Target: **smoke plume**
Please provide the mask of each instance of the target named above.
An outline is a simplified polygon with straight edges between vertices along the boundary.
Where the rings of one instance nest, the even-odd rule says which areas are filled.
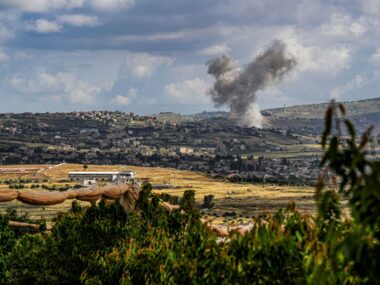
[[[213,87],[210,91],[210,95],[216,107],[229,106],[231,115],[238,117],[239,125],[247,127],[253,127],[251,126],[261,127],[261,114],[256,103],[257,96],[257,92],[282,80],[285,74],[292,70],[296,64],[296,60],[292,57],[286,54],[286,46],[281,40],[274,40],[271,45],[244,68],[240,69],[236,61],[230,55],[226,54],[207,63],[208,69],[208,73],[214,76],[216,80]]]

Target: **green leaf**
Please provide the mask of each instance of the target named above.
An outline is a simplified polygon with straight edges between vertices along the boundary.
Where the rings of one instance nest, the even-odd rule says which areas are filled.
[[[322,141],[321,139],[322,148],[324,149],[326,145],[327,137],[330,135],[332,126],[333,110],[333,106],[331,105],[327,108],[325,116],[325,127],[324,131],[322,135]]]
[[[345,116],[346,115],[346,111],[344,105],[341,103],[339,103],[338,106],[339,110],[340,110],[342,115]]]
[[[350,135],[352,141],[355,141],[356,133],[353,125],[350,120],[346,119],[344,120],[344,124],[345,124]]]

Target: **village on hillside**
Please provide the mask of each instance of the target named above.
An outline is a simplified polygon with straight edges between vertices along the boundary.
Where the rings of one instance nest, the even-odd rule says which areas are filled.
[[[56,164],[65,162],[70,163],[95,164],[120,164],[169,167],[184,170],[200,171],[215,177],[229,178],[234,181],[267,182],[298,184],[313,184],[318,173],[319,153],[319,137],[306,128],[293,129],[269,128],[241,128],[224,118],[180,121],[166,119],[167,113],[160,116],[139,116],[132,113],[93,111],[93,112],[0,114],[0,150],[2,154],[0,164]]]

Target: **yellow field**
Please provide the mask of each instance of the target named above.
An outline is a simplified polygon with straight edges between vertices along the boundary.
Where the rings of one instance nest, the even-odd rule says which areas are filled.
[[[290,202],[295,202],[298,207],[301,211],[307,211],[313,213],[315,204],[313,199],[314,191],[313,187],[304,187],[269,185],[232,183],[221,180],[213,179],[203,174],[195,172],[178,170],[169,168],[128,166],[121,165],[111,166],[89,165],[87,171],[108,171],[131,170],[136,171],[137,177],[141,179],[147,179],[153,184],[169,184],[180,187],[176,189],[155,190],[155,192],[181,196],[185,190],[190,189],[195,191],[197,201],[201,204],[205,195],[213,194],[215,197],[216,208],[206,212],[206,213],[219,216],[226,212],[233,211],[243,217],[253,216],[264,213],[272,213],[280,208],[285,208]],[[31,176],[37,178],[48,178],[49,182],[44,184],[68,184],[68,171],[83,171],[83,165],[77,164],[62,164],[57,166],[33,165],[44,170],[34,174],[24,174],[20,172],[18,176],[12,173],[12,177],[26,178]],[[71,202],[69,201],[58,206],[40,207],[29,206],[14,202],[13,205],[17,205],[20,211],[24,210],[28,212],[33,211],[32,216],[43,215],[43,212],[49,212],[49,216],[58,211],[66,211],[70,206]],[[5,206],[11,206],[10,203],[4,203],[0,206],[3,211]],[[0,189],[5,189],[6,185],[0,185]]]

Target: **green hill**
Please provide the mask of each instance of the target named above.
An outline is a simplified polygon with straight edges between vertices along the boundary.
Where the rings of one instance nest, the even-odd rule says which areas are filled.
[[[264,113],[271,114],[272,117],[279,119],[323,119],[326,109],[329,103],[321,103],[319,104],[315,104],[299,105],[287,107],[271,109],[265,110]],[[380,98],[374,98],[376,99],[371,99],[356,101],[342,102],[346,108],[348,116],[352,117],[354,116],[367,115],[371,113],[380,113]]]

